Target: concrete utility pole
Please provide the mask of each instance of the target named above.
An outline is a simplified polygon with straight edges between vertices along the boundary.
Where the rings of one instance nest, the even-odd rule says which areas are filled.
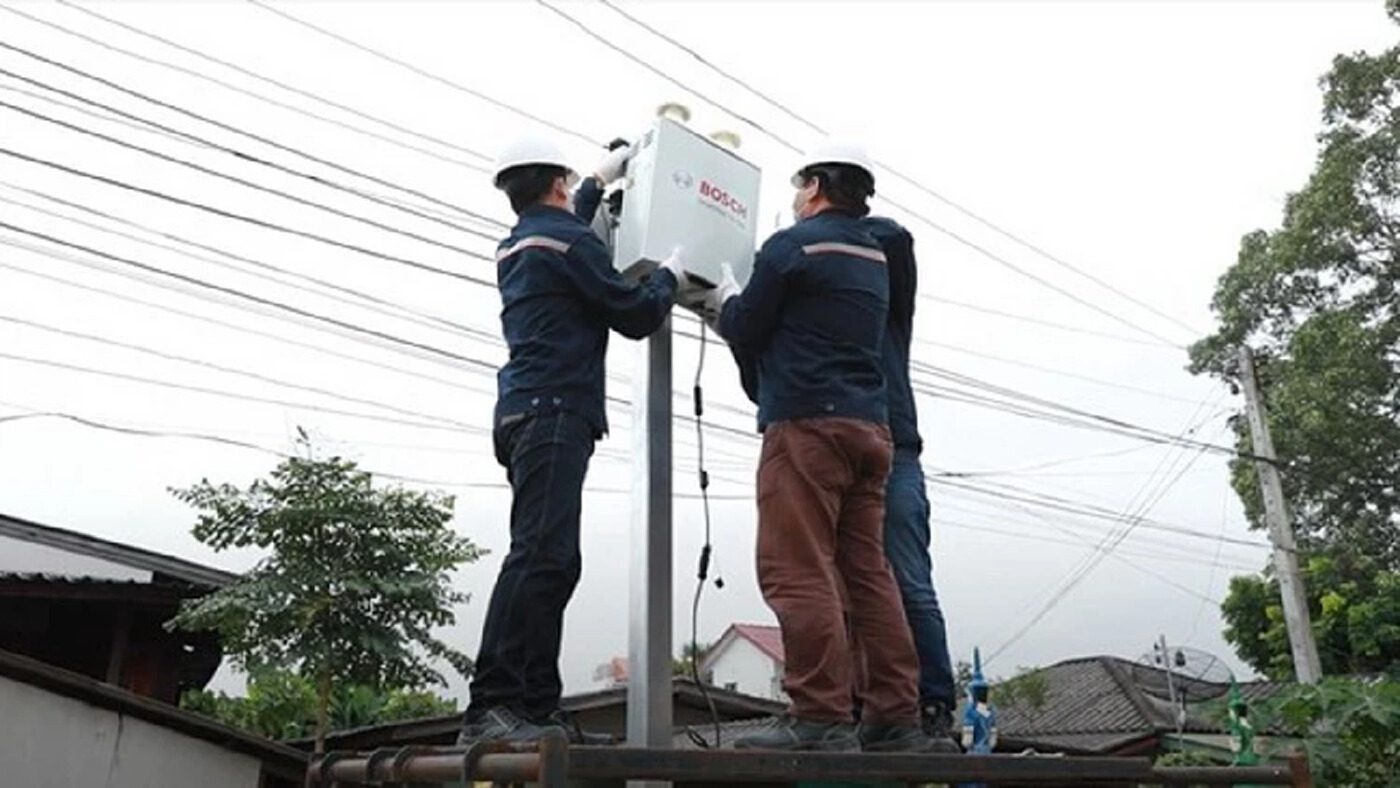
[[[670,748],[672,736],[672,683],[671,660],[672,630],[672,340],[671,321],[668,317],[663,326],[640,346],[634,373],[633,466],[633,514],[632,518],[629,635],[629,668],[627,698],[627,742],[632,747]]]
[[[1273,547],[1274,568],[1279,580],[1284,614],[1297,681],[1307,684],[1317,683],[1323,675],[1312,629],[1304,582],[1299,570],[1294,534],[1256,377],[1253,357],[1249,347],[1242,345],[1239,349],[1238,367],[1246,401],[1246,408],[1266,518]]]

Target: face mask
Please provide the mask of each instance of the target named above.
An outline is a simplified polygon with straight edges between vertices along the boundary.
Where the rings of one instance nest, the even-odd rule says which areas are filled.
[[[792,204],[793,217],[795,221],[800,221],[804,218],[803,211],[811,200],[815,197],[816,187],[815,179],[810,184],[799,187],[794,196]]]

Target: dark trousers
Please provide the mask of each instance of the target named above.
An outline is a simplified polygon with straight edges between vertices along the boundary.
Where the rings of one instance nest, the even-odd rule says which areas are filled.
[[[844,723],[852,720],[852,697],[858,698],[868,721],[893,724],[915,724],[918,716],[918,659],[883,545],[884,501],[892,451],[888,430],[882,425],[846,418],[817,418],[774,423],[766,427],[758,474],[758,576],[763,596],[779,620],[786,656],[784,683],[795,718]],[[866,670],[857,670],[857,650]]]
[[[496,457],[507,470],[513,494],[511,513],[511,545],[491,595],[470,690],[468,720],[495,706],[505,706],[532,719],[540,719],[557,709],[563,686],[558,668],[564,611],[581,575],[580,526],[582,487],[597,436],[586,420],[568,412],[528,414],[514,422],[507,416],[495,433]]]
[[[956,706],[954,677],[947,642],[946,625],[934,587],[930,554],[930,510],[919,453],[916,449],[896,448],[887,488],[884,539],[885,553],[899,588],[904,611],[911,630],[920,665],[919,693],[922,706],[941,704],[950,711]]]

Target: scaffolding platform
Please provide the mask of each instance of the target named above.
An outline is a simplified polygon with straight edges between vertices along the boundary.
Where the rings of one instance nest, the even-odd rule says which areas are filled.
[[[1313,785],[1305,756],[1295,755],[1284,765],[1241,767],[1155,767],[1148,758],[1039,756],[789,752],[724,750],[692,751],[619,747],[576,747],[561,735],[546,738],[536,747],[518,750],[501,744],[456,748],[409,747],[386,748],[367,753],[333,752],[314,757],[307,771],[307,787],[374,785],[420,786],[479,782],[536,784],[544,788],[562,788],[567,785],[603,785],[642,780],[689,785],[787,785],[836,782],[925,784],[979,783],[987,785],[1120,785],[1284,785],[1307,788]]]

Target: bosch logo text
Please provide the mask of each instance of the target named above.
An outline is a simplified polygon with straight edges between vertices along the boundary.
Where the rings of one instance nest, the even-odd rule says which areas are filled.
[[[700,193],[701,197],[713,204],[723,208],[738,218],[746,220],[748,215],[748,207],[728,192],[706,180],[702,180],[700,184]]]

